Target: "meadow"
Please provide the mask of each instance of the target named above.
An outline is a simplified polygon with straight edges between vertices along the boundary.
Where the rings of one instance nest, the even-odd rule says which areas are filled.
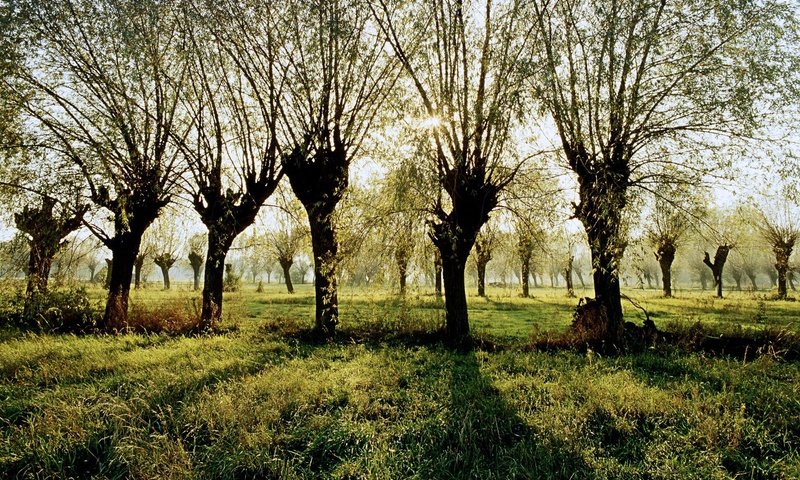
[[[443,307],[430,292],[411,292],[402,298],[382,290],[342,289],[340,334],[336,341],[321,344],[306,340],[314,309],[311,286],[299,285],[294,295],[285,294],[278,285],[267,285],[263,294],[246,284],[241,291],[226,294],[224,318],[219,333],[199,336],[141,333],[116,336],[32,333],[5,326],[0,335],[0,475],[7,478],[386,478],[452,479],[457,478],[800,478],[800,362],[772,352],[746,358],[670,347],[612,356],[579,350],[542,350],[531,347],[539,337],[566,331],[577,299],[566,298],[562,290],[535,288],[533,299],[520,299],[513,289],[490,288],[487,298],[469,297],[476,348],[453,351],[430,334],[443,324]],[[711,331],[798,330],[798,302],[777,302],[746,292],[730,292],[725,300],[713,299],[710,292],[678,291],[675,299],[661,299],[656,291],[626,291],[663,330],[701,323]],[[146,290],[133,292],[131,312],[195,311],[199,296],[180,284],[173,291]],[[639,324],[644,317],[641,310],[626,302],[626,318]],[[89,298],[101,304],[104,292],[93,288]]]

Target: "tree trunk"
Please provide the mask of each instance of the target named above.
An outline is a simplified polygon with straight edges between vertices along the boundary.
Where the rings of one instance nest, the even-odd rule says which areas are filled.
[[[53,259],[58,249],[57,243],[54,249],[52,244],[46,245],[34,239],[30,243],[30,248],[26,294],[26,299],[37,293],[46,293],[48,286],[48,279]]]
[[[316,301],[315,318],[315,331],[327,339],[333,337],[338,323],[338,299],[337,280],[338,246],[335,228],[333,224],[331,214],[317,215],[310,214],[309,218],[313,253],[314,257],[315,297]]]
[[[293,294],[294,290],[290,274],[290,268],[293,263],[293,259],[289,259],[287,260],[283,259],[279,259],[279,263],[281,267],[286,287],[289,294]]]
[[[571,255],[568,257],[568,261],[563,273],[565,280],[567,292],[567,297],[572,298],[575,296],[574,291],[572,273],[573,268],[572,267],[575,258]]]
[[[755,273],[751,272],[746,272],[746,274],[751,282],[752,287],[754,292],[758,290],[758,286],[756,280],[757,276]]]
[[[770,281],[770,288],[775,288],[777,285],[777,272],[772,268],[768,268],[767,270],[767,274]]]
[[[95,279],[96,267],[96,265],[89,265],[88,267],[90,274],[89,281],[90,283],[94,283]]]
[[[201,267],[203,266],[204,260],[202,256],[198,253],[193,251],[189,253],[188,257],[191,267],[193,271],[193,290],[195,291],[199,290],[200,280]]]
[[[398,270],[399,290],[399,295],[404,295],[406,292],[407,273],[411,249],[408,244],[403,243],[396,247],[394,258]]]
[[[789,260],[795,243],[783,243],[773,245],[773,250],[775,254],[776,258],[775,268],[777,272],[778,280],[778,291],[777,298],[782,299],[787,299],[787,274],[789,271]]]
[[[724,264],[726,262],[730,247],[726,245],[722,245],[717,248],[713,264],[707,251],[705,253],[703,262],[711,269],[715,284],[718,298],[723,298],[723,280],[722,282]]]
[[[522,259],[521,273],[522,295],[523,298],[529,298],[529,287],[530,265],[530,256],[523,256]]]
[[[406,291],[406,283],[407,267],[407,263],[398,265],[399,285],[400,295],[404,295]]]
[[[592,260],[595,299],[604,311],[606,322],[602,338],[614,345],[621,336],[623,329],[623,315],[621,301],[620,281],[617,267],[621,253],[614,243],[614,238],[609,238],[606,233],[608,229],[587,228]]]
[[[207,252],[205,264],[201,316],[199,327],[204,331],[213,329],[221,319],[224,286],[225,264],[225,259],[235,236],[209,227],[208,235]]]
[[[480,259],[476,262],[477,272],[477,284],[478,296],[482,297],[486,297],[485,290],[485,280],[486,268],[487,262]]]
[[[465,284],[465,274],[466,258],[462,260],[453,255],[442,255],[443,279],[445,295],[446,323],[446,334],[449,339],[458,343],[469,337],[469,327],[467,303]]]
[[[105,260],[107,267],[106,266],[106,271],[105,286],[106,290],[110,290],[111,280],[111,276],[113,267],[113,263],[112,259],[110,259],[106,258]],[[113,252],[112,255],[113,257]]]
[[[435,292],[436,296],[441,297],[442,295],[442,284],[443,268],[441,256],[441,253],[437,250],[435,254],[434,263],[434,276]]]
[[[79,227],[88,207],[78,208],[73,216],[56,216],[53,211],[56,201],[50,197],[44,196],[40,208],[24,207],[23,211],[14,214],[15,224],[20,231],[29,235],[29,258],[28,269],[26,273],[27,284],[26,288],[25,313],[29,312],[31,298],[35,293],[47,291],[49,275],[53,259],[61,247],[63,239],[70,233]]]
[[[134,287],[136,290],[140,289],[141,283],[141,274],[145,258],[145,255],[137,255],[134,266]]]
[[[574,270],[578,278],[582,288],[585,288],[585,281],[582,272],[580,268]]]
[[[193,270],[193,290],[195,291],[199,290],[200,278],[200,266],[192,266]]]
[[[161,270],[163,279],[164,289],[165,290],[170,290],[171,286],[169,272],[170,267],[169,267],[165,265],[158,266]]]
[[[676,252],[676,247],[672,244],[662,244],[659,247],[655,255],[660,267],[662,275],[662,281],[663,295],[668,298],[672,296],[671,265],[673,264]]]
[[[128,304],[133,270],[140,245],[142,235],[131,232],[116,238],[116,244],[112,249],[112,258],[109,269],[108,280],[108,286],[109,290],[103,322],[104,329],[113,333],[125,331],[128,325]]]

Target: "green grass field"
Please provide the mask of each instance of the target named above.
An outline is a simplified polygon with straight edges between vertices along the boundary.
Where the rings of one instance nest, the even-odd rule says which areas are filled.
[[[290,296],[273,284],[263,294],[246,284],[241,292],[227,294],[221,334],[196,337],[159,335],[85,336],[34,334],[5,329],[0,340],[0,476],[12,478],[477,478],[800,478],[800,363],[764,355],[754,360],[668,351],[605,357],[591,353],[529,351],[522,347],[541,332],[566,330],[576,300],[565,298],[562,290],[536,289],[534,299],[520,299],[513,290],[490,289],[488,299],[470,298],[471,320],[475,333],[509,347],[495,351],[455,351],[434,343],[401,341],[397,338],[348,338],[348,331],[432,330],[443,322],[443,310],[433,295],[411,293],[403,300],[386,292],[343,289],[340,296],[342,341],[322,345],[309,343],[289,332],[312,326],[313,294],[307,284]],[[660,328],[680,322],[756,329],[767,327],[797,331],[800,303],[764,301],[745,293],[730,293],[726,300],[714,300],[708,292],[679,292],[676,299],[660,299],[657,291],[626,291],[649,312]],[[181,285],[171,292],[148,290],[133,293],[132,308],[146,309],[161,304],[192,310],[198,307],[198,296]],[[644,315],[627,302],[626,317],[638,323]],[[91,290],[91,297],[101,303],[103,291]]]

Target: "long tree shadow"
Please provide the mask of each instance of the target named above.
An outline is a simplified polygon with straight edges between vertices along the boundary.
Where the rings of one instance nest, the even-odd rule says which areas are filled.
[[[544,432],[537,431],[526,424],[515,409],[504,399],[502,394],[481,371],[479,359],[475,352],[446,351],[450,372],[448,403],[445,407],[444,424],[435,429],[427,429],[419,435],[420,454],[415,463],[419,469],[413,473],[422,478],[585,478],[591,476],[591,469],[572,448]]]

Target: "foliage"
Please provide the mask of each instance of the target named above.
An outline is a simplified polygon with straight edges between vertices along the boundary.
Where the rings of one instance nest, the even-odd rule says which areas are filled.
[[[91,301],[85,289],[80,288],[73,290],[38,292],[33,293],[27,301],[25,296],[19,293],[12,297],[3,299],[4,308],[0,317],[0,324],[7,327],[11,326],[27,330],[47,332],[74,333],[90,333],[95,331],[102,315],[102,311],[97,303]]]

